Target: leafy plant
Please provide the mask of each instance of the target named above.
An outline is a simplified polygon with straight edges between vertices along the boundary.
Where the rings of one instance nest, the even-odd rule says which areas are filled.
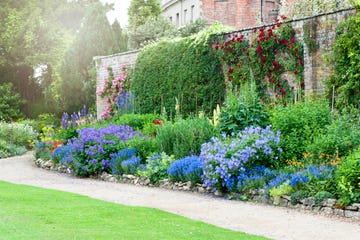
[[[30,125],[18,123],[10,123],[0,122],[0,140],[4,141],[8,144],[11,145],[16,148],[18,147],[22,147],[26,149],[29,149],[33,147],[36,140],[38,134],[36,133]]]
[[[335,172],[335,177],[337,189],[337,193],[340,198],[340,202],[346,205],[350,204],[353,202],[360,202],[360,178],[359,180],[360,174],[360,149],[356,149],[352,154],[345,158],[342,164],[338,166]]]
[[[159,115],[157,114],[152,114],[148,113],[150,114],[121,114],[115,115],[111,121],[112,123],[117,124],[125,124],[132,127],[134,130],[138,131],[143,132],[144,129],[148,127],[149,124],[154,125],[154,121],[157,119],[161,119]],[[144,133],[148,135],[152,133],[150,129]],[[153,130],[155,130],[155,125]]]
[[[305,102],[298,102],[287,107],[278,105],[274,109],[270,111],[270,121],[275,131],[281,131],[282,137],[280,143],[281,148],[283,149],[282,164],[285,164],[285,160],[301,159],[304,152],[305,152],[308,145],[313,143],[314,139],[315,139],[324,132],[326,126],[330,124],[331,116],[329,107],[322,101],[307,101]]]
[[[200,154],[201,143],[202,144],[208,141],[217,134],[216,128],[211,124],[209,120],[203,117],[193,117],[186,119],[178,119],[173,123],[167,121],[164,125],[157,129],[156,138],[160,145],[161,151],[165,152],[170,155],[173,155],[177,158],[182,158],[191,155],[196,155]]]
[[[243,84],[241,90],[237,93],[231,90],[228,90],[224,106],[221,111],[220,116],[219,127],[221,132],[228,134],[237,133],[242,130],[246,127],[253,126],[257,126],[266,127],[268,124],[268,115],[264,108],[266,107],[264,105],[257,96],[256,90],[256,86],[251,83],[247,84]]]
[[[290,201],[292,205],[296,205],[296,204],[300,203],[300,201],[308,197],[309,195],[309,193],[305,190],[299,190],[291,194],[291,199]]]
[[[168,172],[167,174],[168,169],[173,161],[174,161],[174,156],[169,156],[165,153],[164,152],[160,154],[155,154],[149,157],[148,156],[146,168],[143,172],[139,172],[140,175],[148,177],[153,184],[158,184],[161,179],[169,178],[168,177]]]
[[[288,182],[285,182],[280,185],[272,188],[269,191],[270,196],[275,197],[286,195],[287,195],[291,193],[293,189],[292,186],[289,185]]]
[[[184,182],[191,181],[192,184],[199,183],[203,182],[202,181],[201,177],[203,173],[203,169],[201,159],[197,156],[190,156],[182,159],[173,161],[170,166],[167,172],[169,175],[171,180],[176,182],[177,181]]]
[[[337,164],[341,159],[349,154],[360,146],[360,130],[359,111],[354,109],[350,111],[352,112],[347,112],[333,118],[330,125],[327,125],[324,130],[323,134],[319,135],[314,139],[313,143],[307,146],[307,152],[312,153],[316,159],[317,157],[321,161],[325,162],[327,160],[333,164]]]
[[[20,106],[25,103],[25,102],[26,101],[21,98],[19,93],[16,93],[13,89],[13,84],[11,83],[7,83],[3,84],[3,82],[0,86],[0,121],[9,121],[16,120],[21,117],[24,115],[22,114],[20,110]]]
[[[152,138],[145,136],[134,136],[134,137],[120,144],[119,148],[132,148],[136,149],[136,155],[140,157],[141,161],[141,163],[145,163],[148,156],[150,156],[156,153],[160,152],[160,146],[156,138]]]
[[[316,193],[314,197],[315,204],[316,206],[320,206],[324,203],[323,202],[325,199],[334,198],[334,195],[332,193],[325,191],[320,191]]]

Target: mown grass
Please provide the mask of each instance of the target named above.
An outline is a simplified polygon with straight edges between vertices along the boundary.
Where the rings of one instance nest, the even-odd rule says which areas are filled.
[[[50,190],[29,186],[12,184],[0,181],[0,239],[35,239],[39,240],[44,239],[97,239],[158,240],[167,239],[176,240],[181,239],[212,240],[230,239],[243,240],[258,240],[266,238],[224,229],[211,225],[189,219],[159,210],[142,207],[131,207],[98,200],[83,196],[60,191]]]

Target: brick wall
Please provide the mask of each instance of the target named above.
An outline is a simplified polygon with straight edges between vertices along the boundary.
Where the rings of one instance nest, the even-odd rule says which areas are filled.
[[[226,25],[232,26],[238,29],[259,25],[261,22],[261,9],[262,7],[263,23],[271,23],[277,17],[279,6],[279,0],[263,0],[263,6],[261,6],[261,0],[201,0],[201,16],[206,19],[211,23],[217,21],[221,22]]]
[[[97,76],[96,91],[99,91],[103,87],[105,79],[108,79],[108,74],[107,67],[112,67],[115,77],[119,75],[122,66],[131,66],[135,64],[136,58],[139,51],[134,51],[123,53],[107,56],[98,56],[93,59],[95,63]],[[99,119],[105,111],[107,106],[106,99],[102,98],[97,95],[96,97],[96,101],[97,115]]]

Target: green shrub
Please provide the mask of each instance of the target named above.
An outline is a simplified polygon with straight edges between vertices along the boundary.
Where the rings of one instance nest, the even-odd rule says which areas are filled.
[[[156,153],[160,152],[160,147],[159,143],[156,138],[145,137],[135,136],[135,137],[121,144],[120,147],[121,149],[125,148],[136,149],[136,155],[140,157],[142,163],[145,163],[146,159],[150,156]]]
[[[306,151],[306,147],[314,141],[319,135],[323,133],[325,128],[330,122],[330,110],[325,102],[317,101],[309,101],[305,102],[299,102],[286,107],[278,105],[270,112],[270,121],[275,131],[277,130],[281,132],[280,147],[283,149],[282,160],[302,159],[302,154]]]
[[[15,120],[22,117],[24,115],[23,114],[20,110],[20,106],[25,103],[25,100],[21,99],[20,94],[14,91],[13,88],[13,84],[11,83],[7,83],[3,84],[4,83],[0,84],[0,121],[10,121]]]
[[[134,130],[139,131],[147,135],[151,134],[155,131],[156,127],[156,123],[155,125],[154,122],[156,119],[161,119],[161,117],[157,114],[120,114],[122,115],[118,115],[114,116],[111,122],[118,125],[124,124],[132,127]]]
[[[10,144],[5,141],[0,139],[0,159],[10,157],[16,155],[20,155],[26,152],[28,150],[23,146],[17,146],[13,144]]]
[[[337,193],[340,198],[340,202],[346,205],[350,204],[353,202],[360,202],[360,148],[344,159],[342,164],[338,166],[335,172],[335,177],[337,189]]]
[[[352,151],[360,146],[360,132],[359,111],[352,111],[352,113],[347,113],[336,117],[332,120],[331,124],[327,126],[323,134],[318,136],[314,140],[314,142],[307,147],[307,152],[311,152],[314,156],[314,158],[333,158],[331,159],[323,159],[326,160],[331,160],[336,162],[341,158],[348,155]]]
[[[33,145],[37,137],[37,133],[35,132],[31,126],[23,124],[15,123],[9,123],[0,122],[0,140],[4,140],[8,143],[17,146],[22,146],[27,148],[30,149]]]
[[[170,116],[175,116],[175,111],[174,107],[176,103],[175,97],[179,100],[180,111],[184,116],[201,111],[209,113],[216,108],[216,104],[222,102],[225,94],[225,83],[220,62],[213,51],[209,41],[211,33],[219,32],[218,25],[190,37],[167,40],[163,40],[154,44],[151,44],[142,49],[138,56],[133,74],[133,79],[132,90],[134,90],[136,95],[135,104],[137,110],[141,113],[160,113],[164,107]]]
[[[244,83],[245,89],[238,93],[234,93],[233,91],[228,91],[224,106],[221,111],[219,122],[219,127],[221,132],[228,134],[237,133],[245,128],[245,127],[254,126],[266,127],[268,124],[268,113],[264,110],[264,106],[260,100],[257,96],[255,83],[251,86],[246,87]]]
[[[153,156],[148,157],[147,161],[146,170],[138,173],[140,174],[140,175],[148,177],[153,184],[158,184],[160,180],[167,178],[168,178],[168,174],[167,172],[171,164],[174,160],[174,156],[169,156],[165,153],[164,152],[160,154],[151,155]]]
[[[296,204],[300,203],[300,201],[308,197],[309,195],[309,193],[305,190],[301,190],[297,191],[291,194],[291,199],[290,201],[292,205],[296,205]]]
[[[208,142],[211,138],[217,134],[216,128],[211,124],[209,120],[205,118],[193,117],[194,118],[183,119],[179,119],[173,123],[169,122],[165,123],[162,127],[158,128],[157,132],[156,137],[160,145],[161,150],[169,155],[174,155],[178,159],[191,155],[199,155],[201,146],[203,143]]]
[[[293,189],[292,186],[290,186],[288,182],[285,182],[279,186],[271,188],[269,191],[270,196],[274,197],[278,197],[283,195],[287,195],[291,193]]]
[[[316,206],[320,206],[324,203],[323,202],[325,199],[334,198],[334,195],[332,193],[325,191],[319,191],[314,197],[315,204]]]

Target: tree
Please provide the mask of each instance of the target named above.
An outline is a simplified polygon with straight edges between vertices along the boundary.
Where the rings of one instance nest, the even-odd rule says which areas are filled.
[[[78,111],[84,105],[89,107],[95,105],[95,92],[96,78],[91,74],[91,70],[93,67],[92,60],[94,56],[114,54],[114,35],[105,13],[112,7],[108,5],[103,5],[99,2],[94,2],[89,6],[84,18],[82,25],[72,45],[67,52],[60,70],[61,81],[58,85],[57,90],[59,94],[63,110],[70,112]]]
[[[42,112],[46,108],[46,104],[44,91],[51,86],[54,77],[57,73],[59,63],[63,57],[66,49],[71,40],[71,34],[75,33],[74,28],[80,25],[79,18],[82,18],[83,7],[86,1],[43,0],[45,1],[31,0],[20,0],[16,1],[8,0],[3,0],[0,4],[0,83],[12,82],[14,87],[14,91],[20,93],[21,97],[27,100],[25,105],[20,109],[28,116],[34,117],[38,113]],[[34,70],[46,65],[46,77],[40,78],[34,77]],[[68,28],[64,19],[70,19],[74,20],[72,24],[73,28]],[[74,13],[77,17],[71,18]],[[37,104],[39,106],[38,110],[35,109]]]
[[[170,23],[165,19],[161,16],[157,16],[159,17],[154,17],[148,18],[144,24],[139,26],[135,28],[131,28],[129,34],[129,43],[131,48],[138,48],[148,43],[156,41],[164,37],[176,36],[177,32],[175,26]]]
[[[124,52],[128,50],[128,35],[121,27],[118,21],[116,20],[115,20],[111,27],[112,29],[114,41],[113,48],[113,52],[118,53]]]
[[[20,110],[20,106],[24,103],[25,103],[25,100],[21,99],[20,95],[18,93],[14,92],[12,83],[8,83],[6,84],[1,84],[0,87],[0,120],[7,121],[15,120],[23,116]]]
[[[161,13],[161,8],[159,0],[132,0],[130,4],[130,6],[128,10],[129,23],[129,27],[132,28],[136,28],[144,24],[149,18],[158,17]]]

